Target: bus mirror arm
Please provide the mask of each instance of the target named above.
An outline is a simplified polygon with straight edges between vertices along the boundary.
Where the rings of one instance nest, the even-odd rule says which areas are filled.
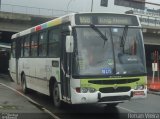
[[[73,46],[74,48],[73,44],[74,46],[73,40],[73,36],[66,36],[66,52],[68,53],[72,53],[73,51]]]

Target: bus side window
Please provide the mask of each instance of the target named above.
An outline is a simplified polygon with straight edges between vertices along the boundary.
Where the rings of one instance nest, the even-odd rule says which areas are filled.
[[[54,57],[59,57],[60,55],[60,46],[58,45],[60,45],[59,30],[60,29],[51,29],[53,30],[49,31],[49,56]]]
[[[45,32],[41,32],[39,35],[39,56],[46,56],[47,54],[47,31],[43,31]]]
[[[32,57],[36,57],[38,53],[37,51],[39,50],[37,50],[38,46],[37,43],[38,45],[38,38],[37,34],[33,34],[32,36],[31,34],[31,55]]]
[[[30,49],[30,40],[29,36],[28,36],[24,38],[24,57],[29,57]]]
[[[25,56],[24,55],[24,39],[22,37],[21,42],[21,57]]]
[[[18,38],[16,41],[16,54],[15,52],[16,58],[22,57],[21,56],[21,42],[22,38]]]

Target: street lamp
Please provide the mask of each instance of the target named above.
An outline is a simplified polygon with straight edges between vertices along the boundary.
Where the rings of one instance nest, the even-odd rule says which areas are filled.
[[[72,0],[70,0],[67,5],[67,13],[68,13],[70,2],[71,4]]]

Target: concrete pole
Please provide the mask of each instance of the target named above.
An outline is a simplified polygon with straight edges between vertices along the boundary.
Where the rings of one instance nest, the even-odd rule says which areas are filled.
[[[0,12],[1,10],[1,0],[0,1]]]
[[[91,13],[93,10],[93,3],[94,5],[93,0],[91,2]]]

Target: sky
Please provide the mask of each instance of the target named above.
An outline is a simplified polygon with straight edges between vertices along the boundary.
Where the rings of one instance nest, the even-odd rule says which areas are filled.
[[[0,0],[2,1],[2,4],[11,4],[25,6],[35,7],[42,8],[52,9],[63,10],[67,11],[67,10],[71,11],[84,12],[90,12],[91,10],[91,2],[92,0]],[[100,0],[94,0],[92,1],[94,1],[93,10],[93,12],[113,12],[124,13],[124,12],[129,10],[132,8],[123,7],[119,6],[115,6],[114,4],[114,0],[109,0],[108,7],[101,7],[100,4]],[[160,6],[146,5],[151,9],[160,9]],[[158,3],[160,4],[160,0],[146,0],[147,2]]]

